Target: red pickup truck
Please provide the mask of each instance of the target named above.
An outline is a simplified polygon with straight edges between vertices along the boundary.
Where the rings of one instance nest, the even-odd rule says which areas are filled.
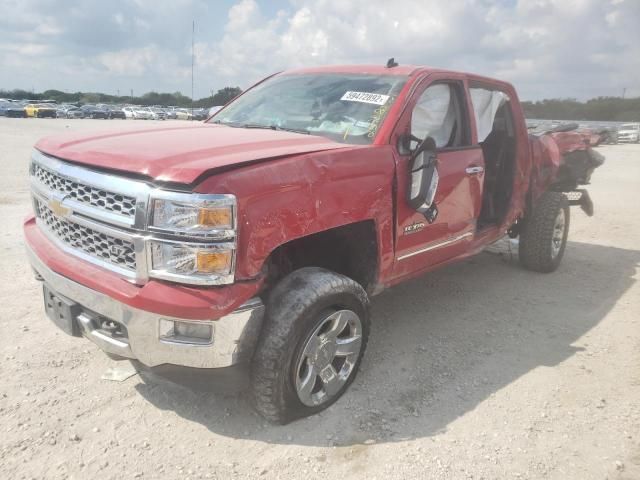
[[[168,365],[206,370],[248,365],[256,410],[272,421],[283,423],[322,410],[338,399],[354,379],[370,332],[369,297],[400,282],[477,253],[507,234],[518,238],[521,264],[539,273],[556,270],[564,253],[569,225],[569,204],[577,204],[592,214],[589,196],[577,186],[586,183],[600,160],[579,135],[566,132],[529,136],[517,94],[511,84],[475,75],[392,63],[387,66],[337,66],[289,71],[270,76],[242,94],[205,122],[91,135],[71,134],[39,140],[31,157],[30,176],[34,213],[24,224],[27,251],[37,278],[43,282],[45,312],[66,333],[87,338],[113,357],[134,359],[149,367]]]

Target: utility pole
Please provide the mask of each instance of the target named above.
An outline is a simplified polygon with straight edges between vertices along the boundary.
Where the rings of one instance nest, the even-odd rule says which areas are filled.
[[[133,103],[133,89],[131,89],[131,103]]]
[[[191,77],[191,113],[192,115],[191,120],[193,120],[194,97],[194,57],[194,46],[195,24],[195,20],[192,20],[192,54]]]
[[[625,86],[623,89],[622,97],[623,101],[625,99],[626,91],[627,88]]]

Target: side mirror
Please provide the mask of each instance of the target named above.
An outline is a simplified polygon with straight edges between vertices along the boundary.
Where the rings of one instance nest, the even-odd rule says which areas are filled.
[[[414,209],[424,214],[430,220],[426,213],[434,207],[434,200],[438,185],[439,179],[437,168],[437,161],[435,141],[430,137],[428,137],[420,143],[414,152],[410,161],[410,187],[408,190],[408,204]]]

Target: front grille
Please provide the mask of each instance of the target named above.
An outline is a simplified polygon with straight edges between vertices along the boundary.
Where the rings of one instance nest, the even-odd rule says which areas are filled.
[[[52,172],[44,168],[35,162],[33,168],[33,174],[39,182],[51,190],[63,193],[73,200],[131,218],[134,218],[135,214],[136,198],[112,192],[102,189],[83,184]]]
[[[98,259],[113,265],[131,270],[135,273],[136,267],[135,250],[132,242],[117,238],[59,217],[41,201],[35,200],[36,214],[53,235],[66,245]]]

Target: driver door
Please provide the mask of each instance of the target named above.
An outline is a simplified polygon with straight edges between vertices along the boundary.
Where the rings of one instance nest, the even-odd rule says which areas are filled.
[[[396,150],[397,182],[396,252],[393,276],[398,279],[421,271],[468,252],[476,231],[476,224],[481,208],[484,167],[483,155],[479,145],[473,145],[469,112],[472,111],[468,100],[466,84],[463,78],[435,78],[432,74],[427,82],[416,91],[398,124],[400,138],[411,136],[411,141],[399,142]],[[425,153],[432,158],[435,166],[437,182],[434,186],[433,204],[428,210],[415,208],[408,199],[411,194],[413,157],[419,142],[429,138],[429,151]]]

